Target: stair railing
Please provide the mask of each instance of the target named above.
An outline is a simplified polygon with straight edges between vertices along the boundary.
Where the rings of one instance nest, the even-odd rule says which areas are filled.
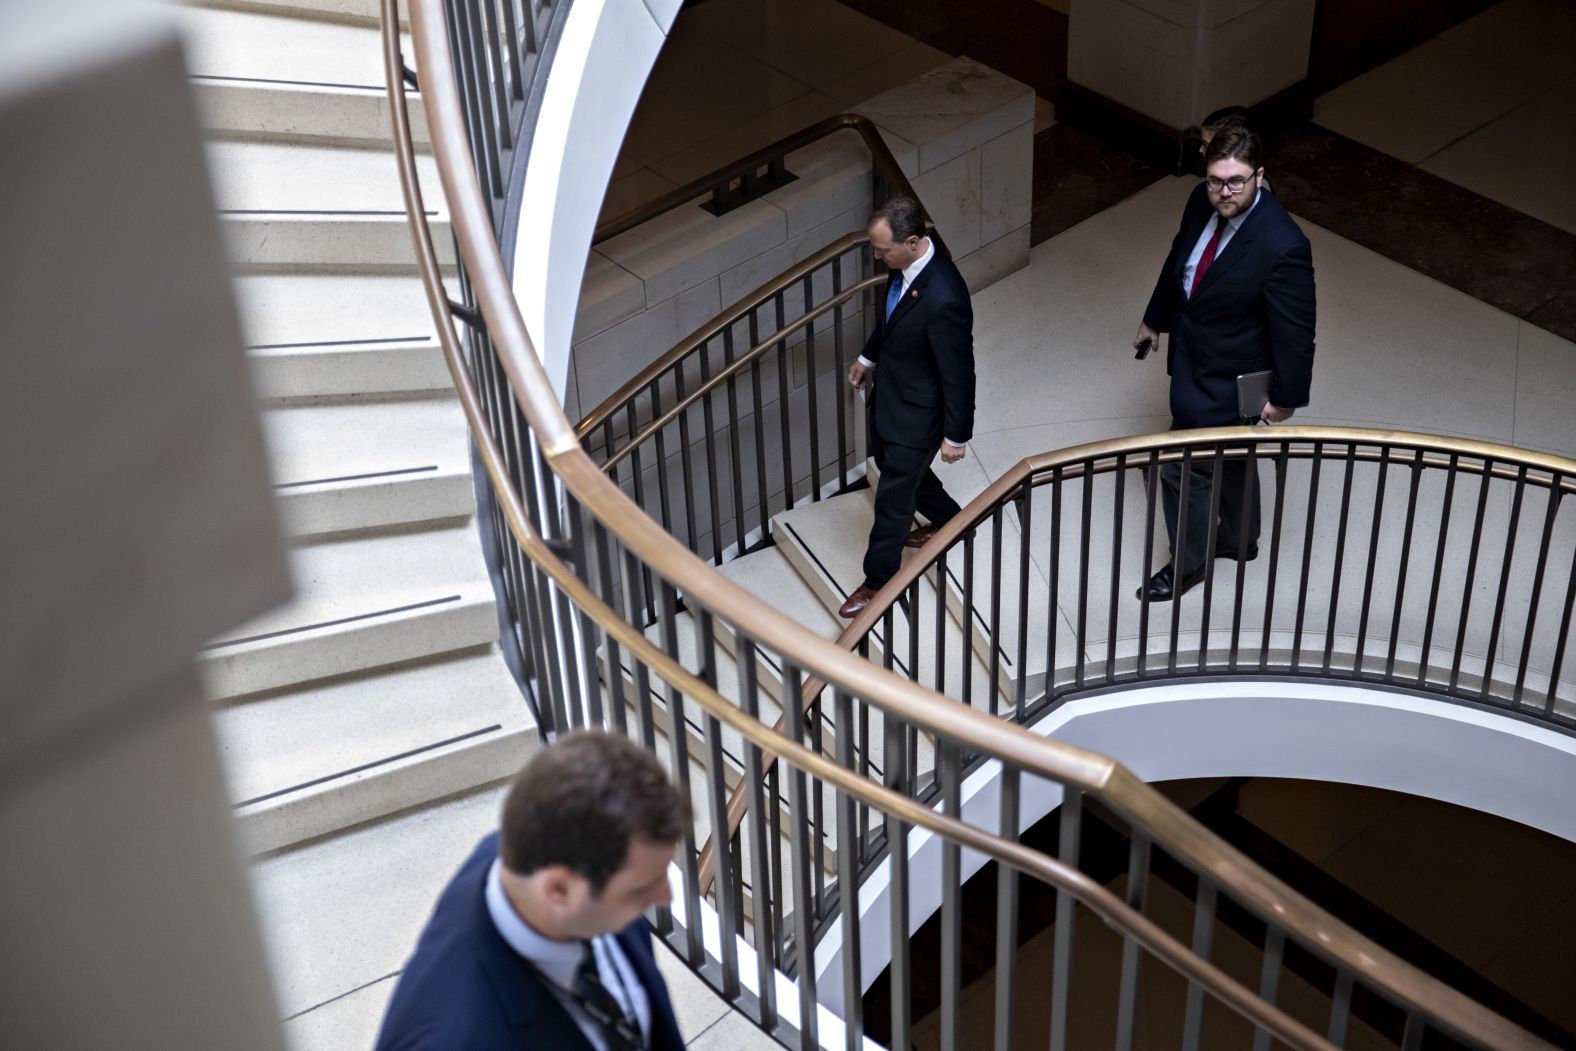
[[[1544,1044],[1356,935],[1256,868],[1119,765],[959,705],[817,637],[721,577],[642,513],[585,453],[557,402],[515,301],[496,241],[495,218],[472,163],[442,0],[409,0],[422,98],[464,271],[479,310],[450,302],[425,218],[404,98],[405,73],[394,0],[383,0],[383,36],[396,154],[422,280],[448,367],[507,530],[519,614],[548,735],[583,724],[605,725],[657,750],[661,720],[674,778],[704,799],[676,861],[681,873],[678,899],[657,915],[658,930],[739,1009],[788,1044],[820,1046],[819,1026],[837,1026],[847,1047],[862,1046],[861,994],[880,950],[900,979],[908,975],[908,933],[937,899],[944,922],[942,1045],[959,1046],[961,899],[964,863],[975,852],[1001,862],[995,1047],[1012,1041],[1017,879],[1023,873],[1057,888],[1059,921],[1051,990],[1051,1047],[1064,1049],[1074,1013],[1072,936],[1079,909],[1097,914],[1124,942],[1117,1027],[1131,1035],[1142,959],[1187,983],[1186,1011],[1176,1024],[1190,1047],[1234,1018],[1244,1020],[1256,1043],[1323,1049],[1342,1043],[1354,987],[1382,994],[1402,1011],[1407,1048],[1435,1027],[1484,1048],[1542,1048]],[[1200,873],[1194,938],[1189,945],[1143,913],[1143,901],[1114,894],[1079,869],[1077,825],[1085,800],[1104,803],[1132,820],[1136,844],[1163,849]],[[853,866],[858,844],[877,825],[889,841],[914,848],[891,852],[886,929],[852,892],[839,895],[841,1019],[826,1016],[811,955],[810,900],[830,901],[826,849],[835,849],[836,886],[863,889]],[[754,656],[773,654],[794,697],[808,674],[831,684],[834,712],[834,754],[805,745],[812,733],[790,703],[785,735],[763,724]],[[1287,933],[1333,967],[1338,979],[1324,1038],[1275,1002]],[[1265,926],[1264,969],[1257,991],[1210,960],[1215,897],[1224,886]],[[725,828],[727,782],[762,767],[768,756],[782,772],[777,782],[742,777],[752,801],[746,834],[714,855],[715,891],[703,910],[696,845],[706,827]],[[1048,784],[1062,793],[1064,846],[1056,859],[1016,843],[1018,800]],[[900,784],[909,741],[928,741],[943,793],[940,812],[864,775],[873,758]],[[1001,767],[1000,809],[984,821],[962,807],[962,757],[989,753]],[[719,622],[727,624],[742,648],[740,706],[720,695],[713,643]],[[697,622],[696,653],[685,667],[675,626],[680,597]],[[908,1047],[912,1021],[902,993],[893,1000],[891,1040]],[[860,760],[853,746],[872,713],[882,718],[886,753],[876,757],[866,732]],[[659,642],[635,623],[648,586],[657,595]],[[692,756],[687,711],[698,714],[703,740]],[[804,947],[788,983],[789,943]],[[781,784],[787,807],[765,797]],[[1230,1018],[1207,1014],[1208,1004],[1224,1005]],[[462,348],[457,320],[471,336]]]

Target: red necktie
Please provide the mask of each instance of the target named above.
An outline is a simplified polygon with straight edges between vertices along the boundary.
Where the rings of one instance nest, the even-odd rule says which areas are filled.
[[[1218,222],[1214,233],[1205,248],[1195,269],[1188,295],[1190,299],[1195,295],[1206,272],[1215,259],[1216,255],[1223,233],[1227,227],[1227,219],[1223,216],[1217,216]]]

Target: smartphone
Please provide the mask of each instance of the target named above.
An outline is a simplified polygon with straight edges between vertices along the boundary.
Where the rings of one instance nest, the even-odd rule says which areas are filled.
[[[1154,348],[1154,340],[1147,337],[1136,345],[1135,360],[1143,360]]]

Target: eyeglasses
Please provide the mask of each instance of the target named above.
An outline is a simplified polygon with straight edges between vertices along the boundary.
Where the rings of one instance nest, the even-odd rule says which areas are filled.
[[[1227,190],[1234,194],[1242,192],[1251,178],[1255,178],[1257,174],[1248,176],[1238,176],[1223,180],[1213,177],[1207,177],[1205,181],[1209,192],[1218,193]]]

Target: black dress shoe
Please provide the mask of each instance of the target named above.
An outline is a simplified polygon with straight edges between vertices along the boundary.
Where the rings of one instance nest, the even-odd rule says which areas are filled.
[[[1165,602],[1185,593],[1204,579],[1207,567],[1202,565],[1185,576],[1178,587],[1173,584],[1173,567],[1168,563],[1153,575],[1146,586],[1141,586],[1137,591],[1135,597],[1143,599],[1146,593],[1150,602]]]
[[[1239,551],[1235,548],[1219,548],[1215,554],[1215,559],[1228,559],[1234,561],[1239,560]],[[1248,548],[1245,556],[1240,560],[1250,562],[1256,560],[1259,552],[1256,543]]]

